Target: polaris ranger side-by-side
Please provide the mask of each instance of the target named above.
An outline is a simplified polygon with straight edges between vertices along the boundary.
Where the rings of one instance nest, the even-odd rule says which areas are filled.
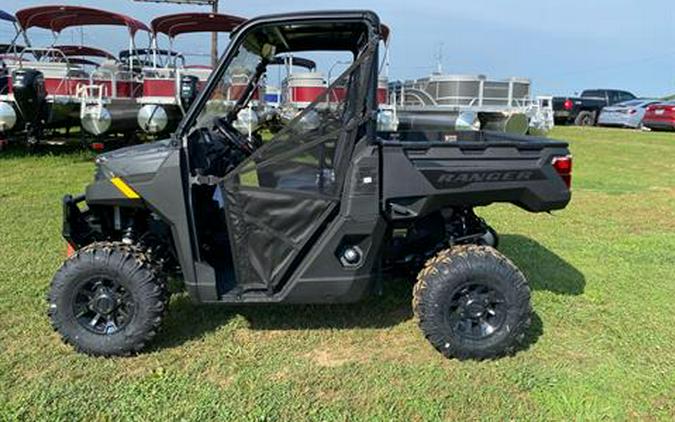
[[[571,159],[565,142],[485,132],[410,135],[377,131],[377,101],[378,51],[382,28],[376,14],[365,11],[302,13],[261,17],[246,22],[234,32],[227,52],[171,139],[120,150],[98,156],[95,180],[81,197],[65,196],[63,234],[73,252],[54,277],[49,295],[49,313],[56,331],[79,351],[94,355],[124,355],[139,351],[155,336],[168,305],[167,277],[181,278],[190,297],[198,303],[246,304],[261,303],[353,303],[378,288],[383,272],[392,271],[401,276],[411,268],[419,271],[411,304],[425,337],[444,355],[462,358],[489,358],[513,352],[523,339],[530,320],[530,290],[522,273],[495,249],[498,235],[473,212],[473,207],[504,201],[536,213],[564,208],[570,200]],[[245,115],[268,65],[279,55],[317,50],[352,53],[353,63],[312,103],[272,135],[240,130],[240,119]],[[248,85],[234,104],[224,104],[225,94],[234,76],[246,75]]]

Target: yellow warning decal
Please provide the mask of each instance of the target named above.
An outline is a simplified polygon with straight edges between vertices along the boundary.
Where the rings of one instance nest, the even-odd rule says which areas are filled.
[[[118,188],[127,198],[132,199],[140,199],[140,195],[134,191],[131,187],[120,178],[119,177],[115,177],[110,180],[114,186]]]

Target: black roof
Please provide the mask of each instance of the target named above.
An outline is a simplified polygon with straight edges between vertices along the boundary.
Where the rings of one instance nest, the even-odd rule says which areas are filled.
[[[264,35],[270,38],[279,38],[279,42],[274,42],[277,46],[277,53],[294,51],[329,50],[355,50],[357,40],[364,39],[366,28],[361,24],[365,22],[377,35],[381,31],[379,17],[374,12],[366,10],[354,10],[350,11],[312,11],[265,15],[254,18],[241,25],[235,31],[235,35],[253,26],[261,26],[268,22],[277,24],[286,22],[290,24],[286,27],[275,27],[276,30]],[[295,25],[304,21],[311,22],[313,25]]]

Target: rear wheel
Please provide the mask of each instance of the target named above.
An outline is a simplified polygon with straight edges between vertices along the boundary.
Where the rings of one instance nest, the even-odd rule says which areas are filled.
[[[139,250],[125,244],[104,242],[92,244],[82,249],[69,258],[54,276],[48,297],[50,318],[53,326],[65,342],[74,346],[76,350],[87,354],[101,356],[126,355],[140,351],[155,335],[159,328],[168,303],[168,296],[165,281],[152,266],[150,260]]]
[[[578,126],[591,126],[595,125],[595,113],[588,111],[580,111],[575,120],[575,124]]]
[[[413,295],[413,308],[421,330],[432,345],[445,356],[463,359],[483,359],[492,358],[515,352],[524,339],[526,331],[530,324],[531,309],[529,288],[525,278],[515,265],[492,247],[472,245],[463,245],[444,250],[428,261],[418,276]]]

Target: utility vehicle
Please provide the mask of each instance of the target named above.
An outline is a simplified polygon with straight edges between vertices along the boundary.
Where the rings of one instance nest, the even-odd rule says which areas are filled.
[[[181,279],[187,292],[197,303],[246,304],[352,303],[377,290],[387,270],[400,278],[418,270],[412,305],[423,334],[442,354],[459,358],[489,358],[516,351],[530,323],[530,292],[524,275],[496,249],[497,235],[472,209],[496,202],[508,202],[535,213],[564,208],[570,199],[571,162],[566,142],[494,133],[386,133],[377,131],[378,52],[382,29],[377,14],[365,10],[275,15],[251,19],[235,30],[226,53],[171,139],[118,150],[98,156],[95,177],[83,196],[65,196],[63,234],[72,253],[55,275],[48,295],[50,320],[65,341],[86,354],[107,356],[137,353],[156,335],[168,306],[167,278]],[[236,131],[234,121],[250,100],[269,63],[279,55],[313,50],[350,52],[354,61],[318,98],[277,133]],[[222,104],[234,73],[250,76],[244,93],[229,111]]]

